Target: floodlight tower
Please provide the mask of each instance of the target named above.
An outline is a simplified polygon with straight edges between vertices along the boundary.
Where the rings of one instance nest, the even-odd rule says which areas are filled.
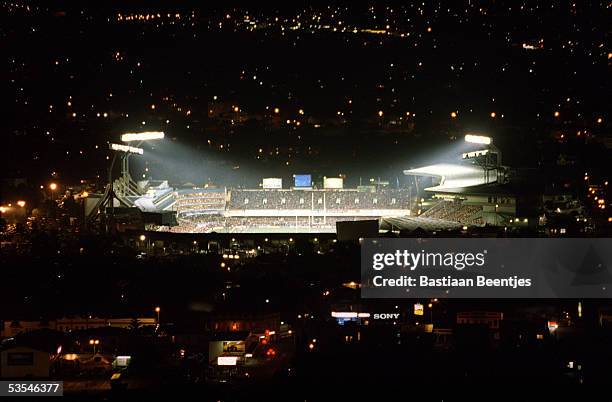
[[[483,168],[484,172],[484,180],[485,184],[490,182],[490,171],[492,170],[496,171],[496,181],[499,177],[499,169],[501,165],[501,151],[494,145],[491,137],[486,136],[467,134],[464,139],[467,143],[483,145],[483,149],[465,153],[463,155],[463,159],[472,159],[477,164]]]
[[[109,148],[115,152],[108,170],[108,182],[104,193],[87,218],[87,222],[91,221],[107,208],[111,209],[107,220],[106,231],[109,231],[114,214],[114,200],[116,199],[120,205],[131,206],[125,197],[132,195],[136,196],[140,195],[137,184],[134,182],[129,173],[129,156],[133,154],[143,155],[144,151],[140,146],[144,141],[157,140],[163,139],[165,135],[163,132],[142,132],[138,133],[126,133],[121,136],[121,140],[126,143],[137,142],[137,146],[122,144],[110,143]],[[118,155],[120,155],[121,161],[121,177],[117,180],[119,188],[116,191],[114,187],[113,171]]]
[[[121,176],[117,183],[120,187],[119,189],[120,194],[127,196],[139,196],[141,193],[136,182],[132,178],[129,172],[129,158],[134,152],[126,152],[121,162],[122,163],[121,170]],[[121,136],[122,142],[129,143],[137,143],[136,147],[140,147],[143,142],[146,141],[158,140],[163,139],[165,135],[164,132],[158,132],[153,131],[149,132],[131,133],[126,133]]]

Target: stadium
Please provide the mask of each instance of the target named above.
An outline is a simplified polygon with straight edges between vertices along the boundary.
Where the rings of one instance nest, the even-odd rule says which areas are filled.
[[[294,174],[289,186],[283,186],[283,179],[279,177],[262,178],[259,188],[244,188],[213,186],[186,186],[175,188],[169,186],[167,181],[149,181],[133,182],[128,171],[123,171],[121,175],[91,209],[91,216],[103,208],[104,197],[113,199],[112,204],[106,204],[106,213],[110,211],[116,217],[140,211],[142,218],[131,218],[132,229],[135,223],[148,230],[182,233],[335,233],[339,222],[369,221],[378,220],[380,232],[463,230],[472,227],[495,226],[526,226],[537,223],[537,211],[532,207],[537,204],[518,182],[517,175],[501,164],[501,153],[489,137],[466,135],[465,142],[469,147],[468,151],[455,156],[458,161],[451,163],[445,162],[404,170],[409,185],[392,187],[385,182],[345,189],[343,177],[324,177],[322,182],[315,183],[310,174]],[[531,205],[530,211],[521,205]],[[125,170],[130,168],[124,163]]]

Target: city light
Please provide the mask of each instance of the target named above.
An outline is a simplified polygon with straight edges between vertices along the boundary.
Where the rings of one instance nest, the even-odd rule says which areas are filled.
[[[470,143],[483,144],[489,145],[492,141],[491,137],[475,135],[473,135],[467,134],[469,135],[465,135],[465,141]]]
[[[177,400],[187,391],[233,399],[331,399],[330,388],[350,396],[375,385],[405,399],[419,389],[438,399],[450,389],[489,383],[505,385],[489,395],[528,400],[535,385],[550,392],[577,385],[585,392],[608,379],[607,329],[612,328],[612,256],[605,253],[612,231],[610,112],[606,95],[611,89],[610,25],[604,17],[612,1],[541,4],[531,1],[373,2],[365,7],[307,1],[281,6],[208,4],[107,4],[102,10],[87,5],[49,6],[47,2],[10,0],[1,7],[9,20],[6,37],[8,125],[3,134],[5,168],[0,195],[0,252],[5,276],[4,299],[0,377],[23,383],[35,378],[64,382],[68,398],[161,393]]]
[[[121,141],[126,142],[141,141],[156,140],[163,139],[165,136],[164,132],[152,131],[145,131],[147,132],[131,133],[126,133],[121,135]]]
[[[235,356],[218,356],[217,359],[217,365],[220,366],[236,366],[237,362],[237,357]]]
[[[98,339],[90,339],[89,342],[89,346],[90,344],[93,348],[93,353],[95,356],[97,348],[97,347],[100,343],[100,340]]]
[[[335,318],[356,318],[358,317],[358,313],[356,312],[331,312],[331,316]]]

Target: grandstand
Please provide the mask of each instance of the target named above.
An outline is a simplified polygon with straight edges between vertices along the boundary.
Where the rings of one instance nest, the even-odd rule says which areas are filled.
[[[422,215],[417,217],[403,216],[405,217],[384,217],[380,219],[380,230],[385,231],[413,231],[418,229],[428,232],[447,230],[452,230],[461,229],[464,225],[458,222],[435,218],[423,217]]]
[[[530,223],[526,217],[518,218],[519,213],[528,213],[524,209],[521,211],[519,207],[521,203],[534,205],[534,202],[525,202],[528,196],[526,188],[518,183],[509,182],[509,169],[501,164],[501,151],[493,146],[489,137],[476,137],[477,149],[462,154],[462,161],[458,163],[441,163],[403,171],[405,175],[431,178],[433,185],[424,189],[427,196],[427,202],[420,205],[418,218],[427,220],[424,224],[431,225],[431,220],[436,220],[443,224],[456,224],[468,226],[493,226],[522,225]],[[468,135],[465,142],[474,142],[474,136]],[[407,226],[413,226],[415,221],[411,221]],[[395,222],[401,229],[401,222]],[[532,210],[529,214],[533,216]]]
[[[482,205],[474,205],[464,204],[460,199],[444,200],[436,203],[430,208],[421,214],[420,217],[437,219],[460,223],[467,225],[482,225],[483,221],[482,217],[483,209]]]
[[[178,218],[187,218],[191,216],[208,215],[221,214],[225,208],[227,195],[225,189],[207,189],[209,188],[199,189],[183,189],[175,191],[175,197],[176,201],[175,208]]]
[[[384,216],[397,216],[410,215],[411,193],[405,189],[381,189],[372,191],[360,189],[207,189],[191,188],[178,190],[174,193],[176,201],[174,205],[179,225],[168,230],[175,232],[204,233],[213,232],[229,232],[233,233],[246,232],[256,233],[277,232],[307,233],[316,232],[335,232],[336,222],[343,221],[377,219]]]
[[[423,179],[432,185],[420,190],[417,178],[414,187],[392,189],[386,186],[365,186],[357,188],[342,188],[342,178],[325,178],[322,188],[313,187],[308,175],[308,186],[298,186],[291,188],[282,188],[282,178],[264,178],[260,189],[193,187],[174,190],[169,188],[166,182],[148,187],[148,191],[134,203],[142,210],[162,210],[175,212],[178,225],[174,227],[162,227],[158,229],[182,233],[315,233],[336,232],[336,222],[379,219],[381,230],[434,230],[462,228],[466,226],[505,225],[527,224],[530,220],[516,216],[521,198],[521,190],[508,183],[508,168],[501,166],[501,151],[491,144],[491,138],[466,135],[466,141],[477,148],[462,154],[459,162],[446,162],[403,171],[407,175]],[[417,216],[412,216],[411,210],[418,211]]]

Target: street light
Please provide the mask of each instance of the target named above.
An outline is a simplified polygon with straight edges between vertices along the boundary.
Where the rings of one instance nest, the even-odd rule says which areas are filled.
[[[56,183],[53,182],[49,184],[49,188],[52,192],[53,191],[57,190],[58,186]]]
[[[100,340],[98,339],[90,339],[89,342],[90,346],[91,344],[93,348],[93,353],[95,356],[96,352],[96,346],[100,344]]]
[[[157,324],[159,327],[160,319],[160,312],[161,310],[159,306],[158,306],[154,308],[156,309],[155,310],[157,317]]]

